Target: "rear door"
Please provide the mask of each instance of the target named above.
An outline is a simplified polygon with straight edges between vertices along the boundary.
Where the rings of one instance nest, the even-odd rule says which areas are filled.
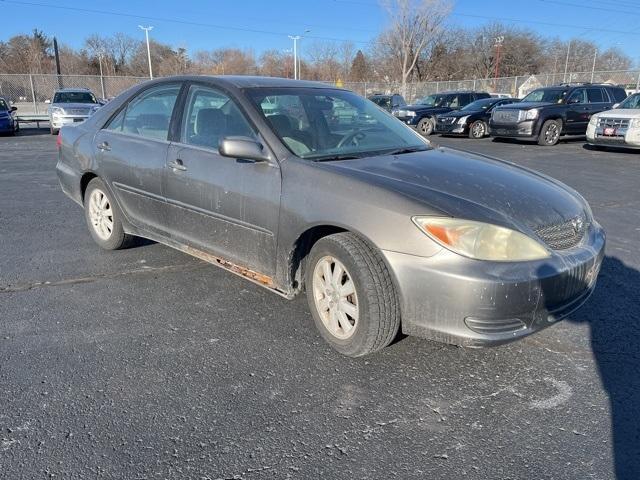
[[[590,115],[590,107],[587,100],[586,89],[584,88],[578,88],[573,91],[567,100],[567,112],[566,116],[567,120],[565,128],[565,132],[571,134],[585,134]]]
[[[169,144],[168,139],[169,127],[181,86],[179,83],[157,85],[145,90],[132,99],[105,127],[96,134],[94,140],[100,176],[107,181],[126,217],[134,226],[162,233],[166,222],[165,211],[166,206],[162,191],[162,181]]]
[[[179,136],[170,146],[164,169],[165,191],[168,207],[169,235],[181,243],[192,246],[243,267],[271,276],[275,275],[276,234],[279,216],[281,178],[279,166],[274,162],[254,162],[246,159],[224,157],[219,154],[218,141],[227,136],[245,136],[260,140],[257,131],[231,97],[225,92],[207,85],[191,84],[185,100]]]
[[[589,118],[594,114],[601,112],[610,108],[611,104],[608,97],[607,92],[601,87],[591,87],[587,89],[587,97],[589,109]]]

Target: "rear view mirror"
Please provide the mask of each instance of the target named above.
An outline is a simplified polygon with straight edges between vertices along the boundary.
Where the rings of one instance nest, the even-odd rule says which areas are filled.
[[[225,137],[219,141],[219,151],[220,155],[231,158],[252,160],[258,162],[265,162],[269,160],[268,156],[264,151],[263,146],[253,138],[241,136],[228,136],[230,137]]]

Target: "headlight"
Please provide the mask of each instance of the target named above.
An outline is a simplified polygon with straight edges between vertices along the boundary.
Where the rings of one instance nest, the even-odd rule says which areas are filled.
[[[60,107],[51,107],[51,111],[52,115],[64,115],[65,113],[64,109]]]
[[[469,115],[466,116],[462,117],[458,120],[459,121],[457,123],[461,124],[465,124],[467,120],[469,117]]]
[[[522,261],[537,260],[550,257],[550,255],[546,248],[536,241],[521,233],[503,227],[474,221],[450,218],[422,216],[412,217],[413,222],[425,233],[431,238],[444,247],[456,253],[473,259],[495,261]]]
[[[532,120],[537,118],[539,114],[539,109],[536,108],[524,111],[524,120]]]
[[[631,120],[630,125],[631,128],[640,128],[640,118],[635,118]]]
[[[590,118],[589,124],[593,126],[595,126],[597,123],[597,119],[598,119],[597,115],[592,115]]]
[[[394,112],[394,115],[400,117],[413,117],[417,114],[413,111],[403,110],[398,110]]]

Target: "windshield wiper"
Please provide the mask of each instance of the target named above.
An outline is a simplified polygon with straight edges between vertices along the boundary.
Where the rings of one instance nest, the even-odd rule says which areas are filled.
[[[338,154],[336,155],[335,155],[320,157],[312,159],[312,160],[317,162],[330,161],[348,160],[353,159],[358,159],[363,158],[363,155],[345,154]]]
[[[386,155],[398,155],[403,154],[412,153],[429,150],[429,148],[427,147],[404,147],[406,148],[402,148],[386,152],[383,153]]]

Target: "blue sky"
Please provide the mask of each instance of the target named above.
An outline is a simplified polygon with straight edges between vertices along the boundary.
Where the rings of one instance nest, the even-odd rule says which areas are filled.
[[[306,34],[307,42],[317,38],[348,40],[363,48],[385,24],[385,13],[377,0],[184,0],[180,2],[165,0],[112,0],[108,2],[94,2],[63,0],[0,0],[0,17],[4,20],[0,40],[38,28],[63,43],[76,47],[81,46],[85,37],[93,33],[108,35],[120,31],[143,39],[138,24],[153,25],[152,37],[176,47],[185,47],[190,52],[227,46],[253,49],[256,53],[273,48],[280,50],[292,48],[286,34]],[[592,40],[605,47],[617,46],[633,58],[637,65],[640,60],[640,30],[637,26],[640,19],[640,0],[483,0],[457,0],[449,22],[463,26],[476,26],[495,20],[529,28],[542,34],[566,39],[576,37]]]

